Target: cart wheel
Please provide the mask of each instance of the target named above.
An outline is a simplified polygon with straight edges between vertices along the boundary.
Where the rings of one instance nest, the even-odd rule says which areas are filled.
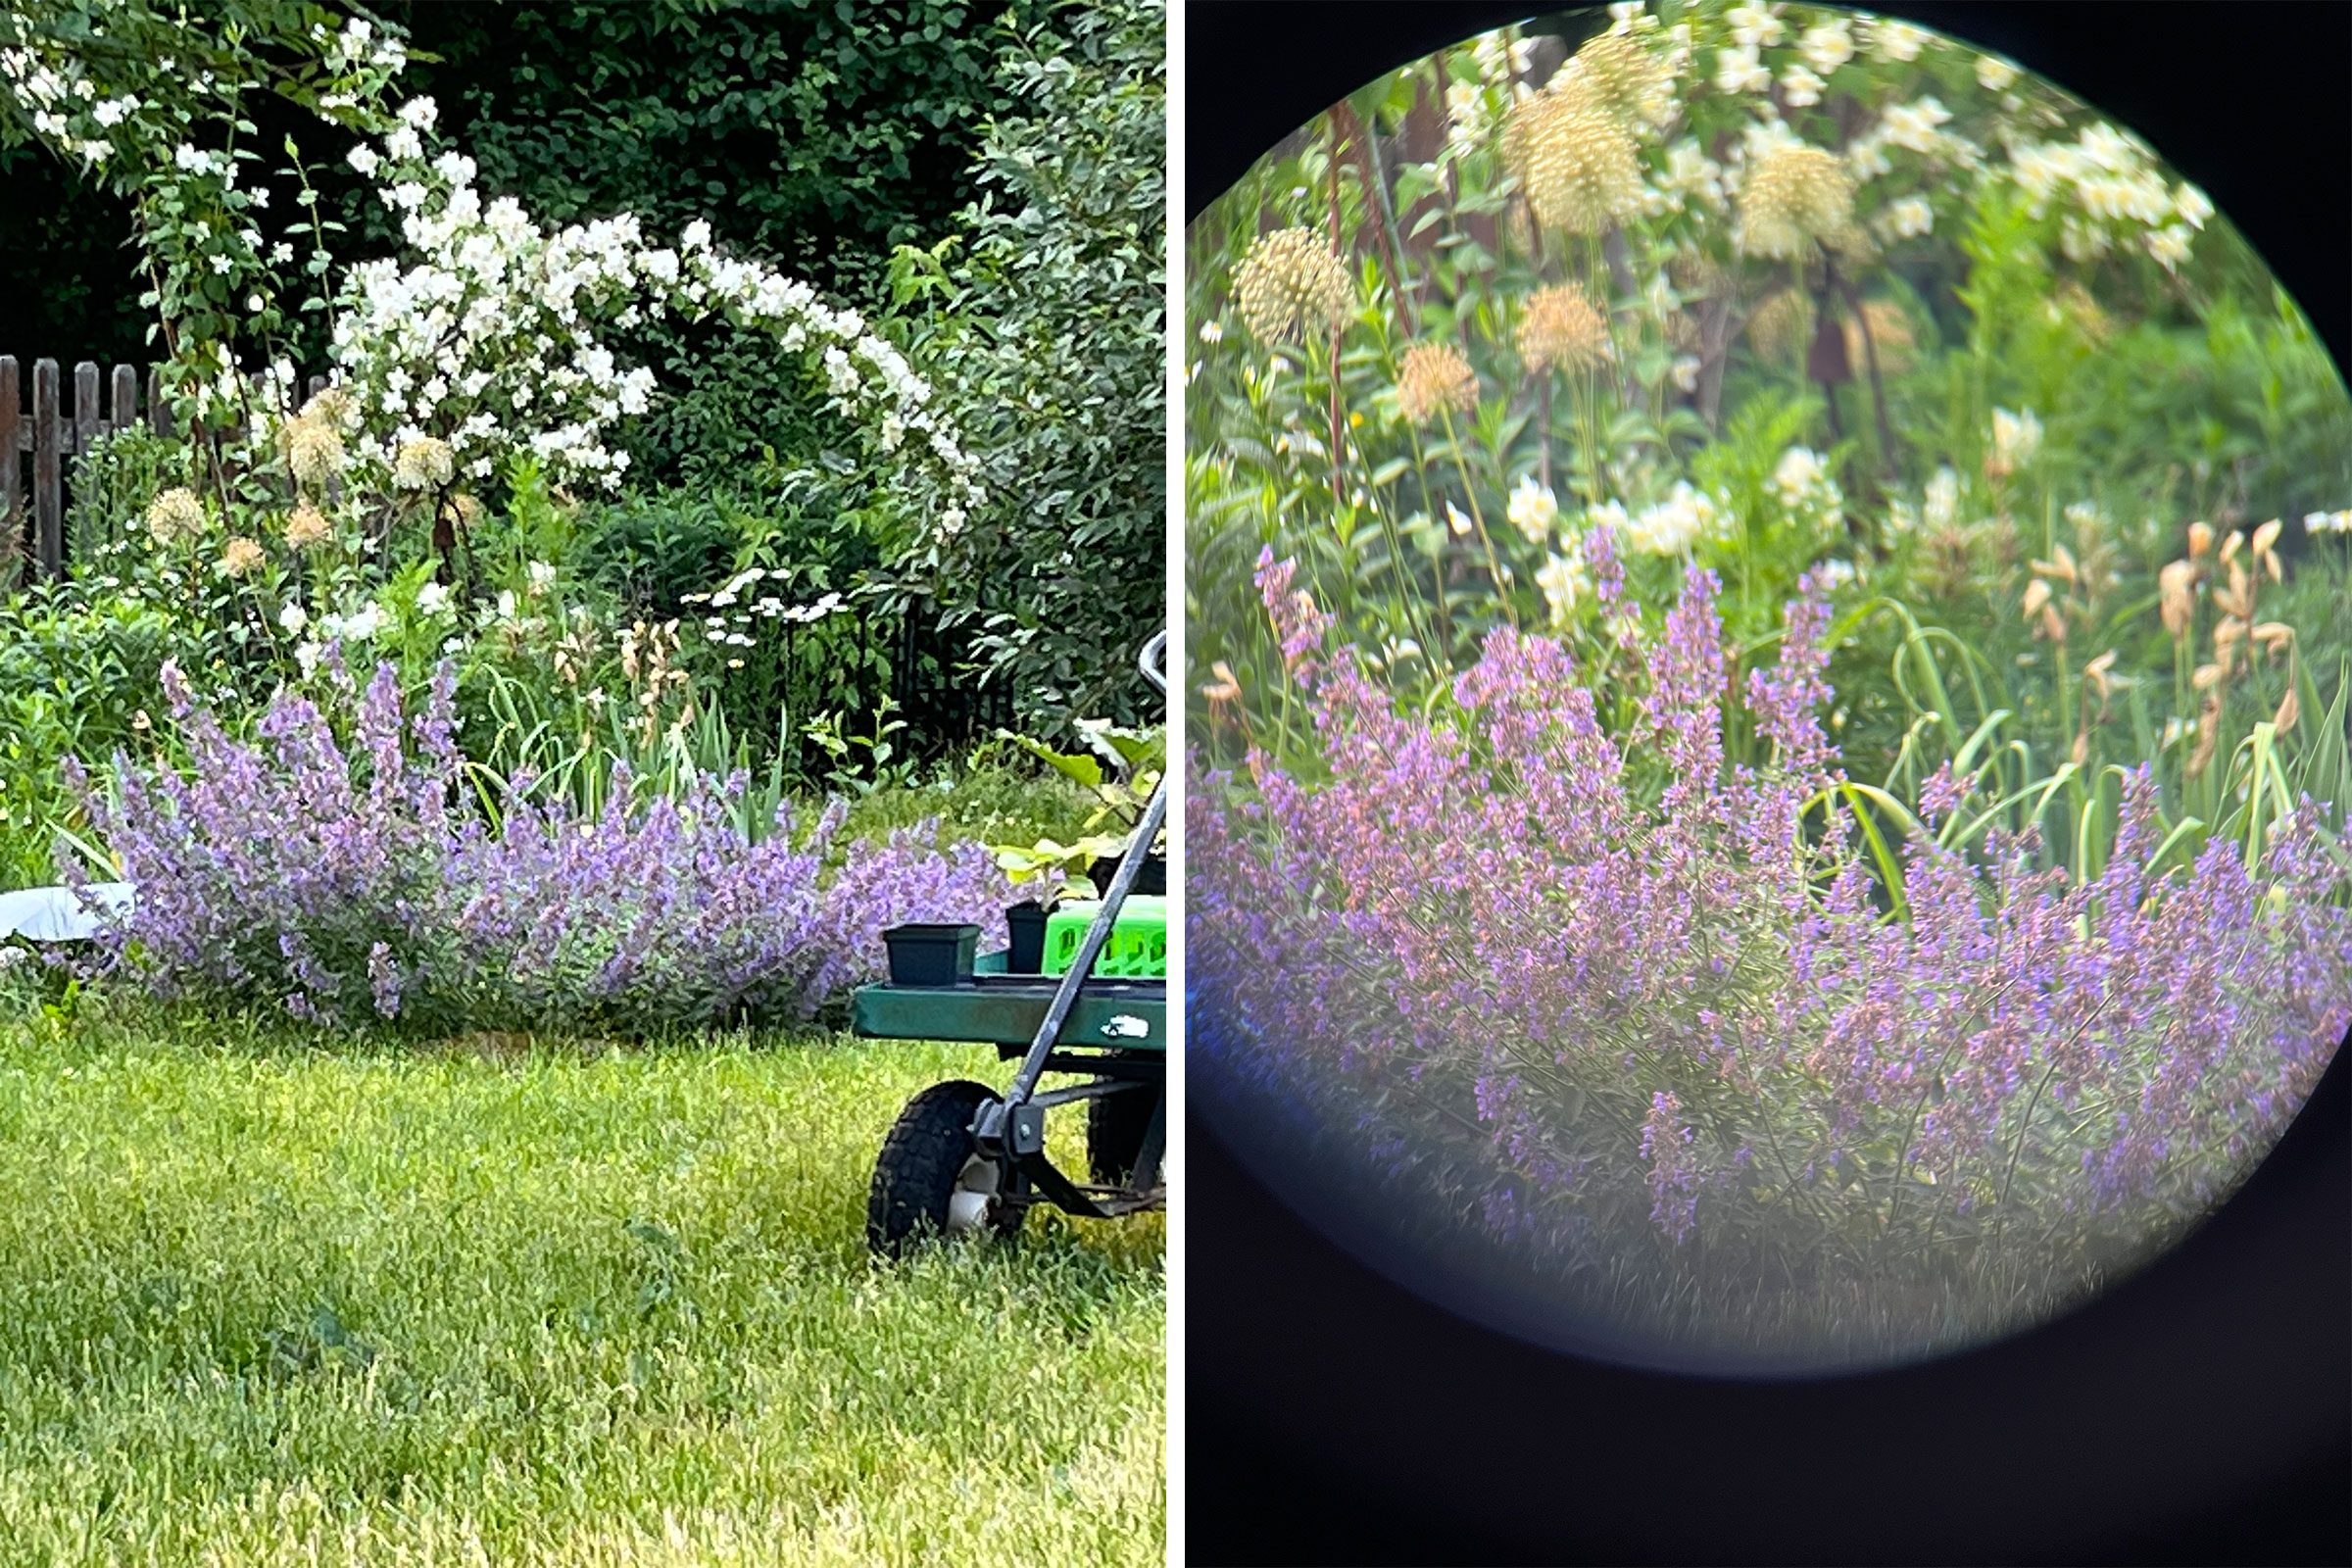
[[[1102,1185],[1124,1186],[1132,1177],[1152,1117],[1164,1096],[1164,1091],[1129,1090],[1088,1100],[1087,1146],[1093,1180]]]
[[[1004,1189],[1004,1170],[976,1152],[969,1133],[979,1106],[1002,1097],[982,1084],[953,1080],[924,1090],[907,1103],[889,1134],[878,1160],[869,1193],[867,1237],[873,1251],[898,1258],[922,1242],[941,1235],[984,1231],[1005,1238],[1019,1230],[1026,1204],[1003,1200],[1025,1191],[1026,1183],[1017,1180],[1009,1195]]]

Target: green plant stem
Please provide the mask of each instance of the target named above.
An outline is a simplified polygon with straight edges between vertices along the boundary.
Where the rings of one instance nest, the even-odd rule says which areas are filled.
[[[1457,471],[1463,483],[1473,521],[1480,539],[1505,618],[1515,631],[1519,629],[1519,623],[1480,504],[1464,461],[1449,406],[1441,403],[1440,408]]]

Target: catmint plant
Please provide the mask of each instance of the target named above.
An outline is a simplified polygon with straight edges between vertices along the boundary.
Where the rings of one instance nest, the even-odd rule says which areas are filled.
[[[1590,1262],[1593,1235],[1652,1255],[1668,1275],[1735,1258],[1787,1282],[1835,1264],[1873,1280],[1931,1275],[1957,1255],[2077,1270],[2121,1255],[2226,1195],[2302,1103],[2352,1018],[2352,864],[2307,798],[2253,860],[2218,835],[2185,864],[2165,858],[2157,783],[2144,764],[2124,780],[2115,848],[2096,877],[2044,868],[2034,834],[1998,832],[1968,854],[1935,836],[1950,814],[1983,808],[1947,766],[1928,782],[1894,888],[1885,885],[1817,713],[1828,696],[1826,581],[1805,575],[1775,663],[1749,672],[1740,716],[1748,764],[1726,761],[1730,663],[1712,572],[1692,566],[1659,632],[1623,631],[1634,662],[1631,721],[1611,720],[1569,644],[1497,627],[1439,703],[1400,705],[1269,551],[1257,572],[1295,710],[1283,763],[1255,745],[1237,773],[1195,760],[1188,811],[1189,966],[1207,1078],[1235,1093],[1310,1104],[1330,1129],[1378,1129],[1391,1173],[1447,1199],[1515,1251]]]
[[[495,825],[468,782],[456,738],[455,670],[445,662],[421,705],[409,712],[388,662],[360,689],[332,647],[325,657],[332,712],[308,697],[281,690],[247,742],[227,735],[172,667],[166,677],[190,767],[140,766],[118,753],[112,797],[81,785],[91,822],[137,892],[133,907],[99,940],[98,968],[162,998],[267,1004],[328,1024],[385,1023],[425,1030],[564,1026],[629,1030],[811,1018],[848,988],[880,972],[883,929],[899,921],[976,921],[1000,934],[1010,888],[981,847],[935,848],[921,828],[843,848],[838,803],[798,831],[787,807],[758,843],[742,832],[735,807],[746,780],[698,776],[681,792],[641,803],[623,769],[598,814],[582,814],[566,797],[533,800],[526,777],[509,778]]]

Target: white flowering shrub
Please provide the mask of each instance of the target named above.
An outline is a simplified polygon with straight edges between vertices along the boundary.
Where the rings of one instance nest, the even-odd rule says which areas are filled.
[[[607,440],[614,420],[644,412],[654,387],[647,371],[621,371],[596,333],[600,320],[627,325],[652,309],[719,316],[771,333],[782,352],[810,359],[824,403],[863,429],[923,527],[954,537],[981,497],[974,465],[903,354],[857,314],[819,301],[812,287],[711,246],[708,224],[691,224],[672,245],[655,245],[629,214],[547,232],[514,199],[482,197],[471,159],[431,142],[438,112],[429,97],[393,104],[407,50],[399,38],[357,17],[338,29],[274,9],[270,57],[140,3],[115,10],[48,0],[15,0],[0,21],[0,77],[38,139],[111,178],[133,196],[183,419],[244,423],[244,443],[209,446],[221,495],[249,472],[285,465],[302,416],[292,367],[276,349],[287,319],[288,268],[301,250],[308,308],[326,313],[341,390],[339,492],[354,509],[401,511],[403,496],[426,495],[435,524],[446,531],[457,486],[486,482],[509,457],[529,455],[555,479],[616,486],[627,462]],[[266,191],[239,184],[256,153],[238,145],[239,103],[267,81],[338,126],[364,133],[349,161],[397,214],[412,260],[364,262],[336,277],[314,214],[304,213],[273,242],[265,230]],[[83,47],[119,28],[122,53]],[[258,353],[269,367],[257,387],[243,373]]]

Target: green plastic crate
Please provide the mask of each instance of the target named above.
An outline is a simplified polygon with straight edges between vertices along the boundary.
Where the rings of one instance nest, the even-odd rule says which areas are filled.
[[[1119,916],[1091,972],[1096,977],[1165,977],[1167,914],[1165,896],[1130,895],[1122,904]],[[1065,901],[1048,915],[1041,972],[1052,976],[1066,973],[1102,905],[1098,900]]]

